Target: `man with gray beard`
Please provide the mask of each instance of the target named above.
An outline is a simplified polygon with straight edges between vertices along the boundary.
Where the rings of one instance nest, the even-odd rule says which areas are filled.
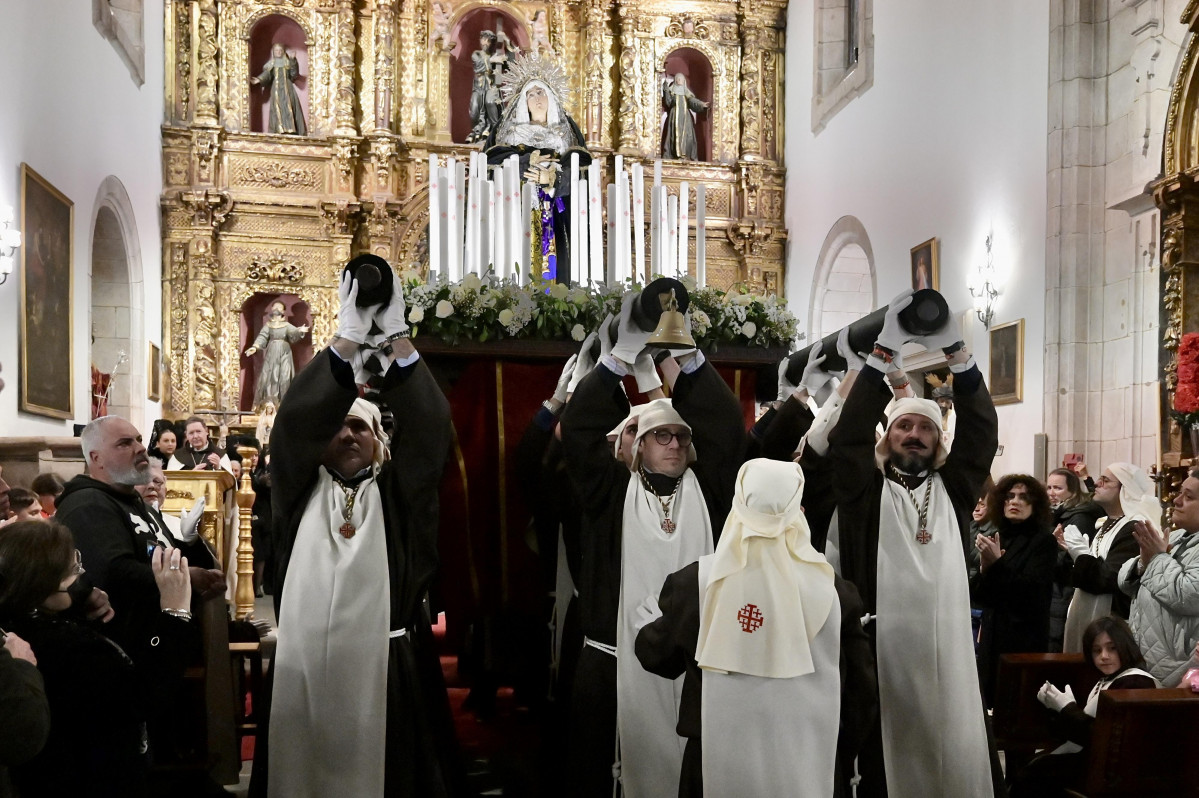
[[[81,444],[88,472],[69,481],[60,497],[56,519],[71,529],[91,583],[107,592],[116,615],[103,631],[133,656],[144,629],[150,628],[160,611],[158,590],[150,563],[154,547],[163,545],[157,519],[134,488],[148,483],[152,477],[149,459],[140,432],[124,418],[107,416],[92,421],[82,431]],[[220,570],[189,567],[194,595],[206,598],[225,589],[224,576]]]

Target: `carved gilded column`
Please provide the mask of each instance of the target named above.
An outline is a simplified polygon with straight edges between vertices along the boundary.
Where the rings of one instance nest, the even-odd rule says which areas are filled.
[[[219,410],[217,403],[218,388],[217,377],[218,327],[216,323],[215,290],[214,280],[217,270],[217,260],[212,251],[211,239],[202,238],[193,241],[190,247],[188,291],[188,305],[190,309],[191,352],[190,373],[192,384],[191,408],[195,410]]]
[[[629,6],[621,5],[618,10],[620,26],[620,48],[619,55],[620,77],[619,137],[617,146],[623,154],[640,155],[640,136],[642,116],[642,109],[640,97],[640,61],[638,54],[636,31],[637,15]]]
[[[748,16],[741,17],[741,104],[740,108],[741,128],[740,158],[748,160],[759,158],[761,151],[761,106],[759,54],[761,32],[757,27],[757,22]]]
[[[452,142],[449,126],[449,99],[448,94],[451,52],[456,43],[438,39],[430,61],[430,75],[427,102],[427,111],[429,131],[427,136],[435,142],[447,144]]]
[[[192,4],[191,0],[175,0],[166,7],[164,24],[169,24],[166,59],[169,66],[167,89],[167,101],[168,117],[182,122],[189,119],[192,91],[192,37],[191,16]]]
[[[337,0],[335,16],[335,41],[334,72],[335,81],[334,108],[335,134],[339,136],[356,136],[358,132],[355,122],[354,105],[356,94],[354,78],[355,70],[355,17],[353,0]]]
[[[374,15],[375,43],[375,113],[374,130],[379,131],[391,131],[393,127],[392,98],[394,85],[394,50],[396,26],[394,0],[376,0]]]
[[[585,78],[584,83],[584,134],[590,146],[602,146],[603,106],[603,87],[605,78],[604,55],[604,43],[608,6],[604,0],[590,0],[586,8],[585,54],[584,61]]]
[[[196,98],[195,123],[203,125],[218,125],[218,106],[217,102],[219,77],[219,50],[217,42],[217,13],[216,0],[197,0],[198,14],[197,20],[196,77]]]

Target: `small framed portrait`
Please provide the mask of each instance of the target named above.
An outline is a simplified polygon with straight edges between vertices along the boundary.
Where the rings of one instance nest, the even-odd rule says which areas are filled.
[[[910,252],[911,264],[911,285],[914,290],[929,289],[939,290],[938,239],[934,237],[912,248]]]
[[[73,202],[24,162],[21,166],[21,227],[25,244],[21,247],[20,340],[20,411],[60,419],[73,419],[73,350],[71,333],[73,314]]]
[[[150,342],[148,345],[149,349],[147,367],[147,393],[149,401],[160,401],[162,396],[162,365],[161,350],[157,344]]]
[[[1018,403],[1022,402],[1023,378],[1024,318],[1019,320],[991,327],[989,335],[989,357],[990,361],[988,385],[995,405]]]

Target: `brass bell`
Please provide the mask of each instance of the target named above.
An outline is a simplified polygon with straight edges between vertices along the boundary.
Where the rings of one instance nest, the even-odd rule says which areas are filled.
[[[659,293],[659,299],[662,305],[662,310],[657,327],[647,340],[647,345],[672,350],[677,350],[695,348],[696,344],[693,338],[687,330],[685,315],[680,311],[674,288],[668,293]]]

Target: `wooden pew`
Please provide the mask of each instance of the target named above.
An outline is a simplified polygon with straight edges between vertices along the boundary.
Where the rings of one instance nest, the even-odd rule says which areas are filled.
[[[1161,689],[1153,690],[1107,690],[1100,697],[1089,753],[1088,778],[1085,791],[1069,793],[1086,798],[1199,798],[1199,704],[1199,696],[1186,689]],[[993,717],[993,726],[998,749],[1004,750],[1009,772],[1025,763],[1034,751],[1054,748],[1063,741],[1052,732],[1052,716],[1035,697],[1038,689],[1047,680],[1060,687],[1069,684],[1078,701],[1085,701],[1098,678],[1093,670],[1085,665],[1082,654],[1009,654],[1000,657]]]

